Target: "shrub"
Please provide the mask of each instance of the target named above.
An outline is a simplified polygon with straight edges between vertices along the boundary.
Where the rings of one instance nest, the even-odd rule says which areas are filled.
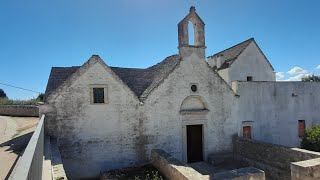
[[[301,144],[301,148],[309,150],[314,151],[320,152],[320,125],[316,125],[306,129],[305,133],[305,137],[302,139]]]
[[[320,82],[320,76],[318,75],[313,75],[315,74],[311,75],[305,77],[301,79],[302,81],[313,82]]]
[[[40,102],[40,100],[36,98],[31,99],[27,100],[13,100],[5,98],[0,98],[0,105],[38,105],[38,102]]]
[[[0,89],[0,98],[7,98],[7,96],[5,92],[2,90],[4,89]]]

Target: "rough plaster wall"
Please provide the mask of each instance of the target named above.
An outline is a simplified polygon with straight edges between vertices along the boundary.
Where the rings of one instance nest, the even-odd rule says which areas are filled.
[[[299,146],[300,142],[300,138],[298,136],[298,120],[305,120],[307,128],[314,124],[320,124],[320,114],[319,110],[320,102],[320,83],[312,82],[238,82],[238,89],[237,93],[240,95],[239,110],[239,117],[238,115],[239,124],[243,121],[253,121],[253,139],[264,141],[266,142],[278,144],[295,147]],[[239,135],[241,134],[241,130],[239,127]]]
[[[263,55],[258,48],[256,44],[252,42],[241,54],[235,61],[231,66],[229,72],[229,81],[227,82],[238,81],[247,81],[247,76],[251,76],[253,77],[253,81],[275,81],[275,74]]]
[[[207,64],[204,59],[198,57],[196,51],[190,51],[191,56],[186,57],[181,63],[148,97],[143,105],[139,105],[139,101],[108,73],[102,65],[97,63],[78,79],[64,92],[60,92],[59,96],[47,104],[41,107],[41,113],[47,113],[47,132],[51,135],[57,137],[59,141],[63,162],[68,176],[72,178],[81,178],[99,175],[100,171],[136,165],[148,162],[151,150],[158,148],[165,150],[181,160],[183,155],[183,144],[182,119],[191,121],[200,120],[205,120],[204,143],[206,154],[232,150],[232,135],[237,134],[237,122],[235,118],[237,99],[231,89]],[[205,106],[210,110],[208,114],[194,115],[183,115],[179,113],[182,102],[190,95],[201,96],[205,102]],[[108,104],[102,105],[90,105],[90,84],[102,84],[108,86]],[[191,93],[190,83],[196,83],[198,87],[198,93]]]
[[[145,151],[149,154],[151,149],[163,149],[181,161],[183,158],[183,138],[182,125],[184,120],[194,121],[197,120],[205,120],[207,128],[204,132],[204,144],[207,155],[213,153],[232,150],[232,135],[237,134],[237,122],[235,118],[234,119],[236,110],[235,105],[237,99],[230,88],[207,64],[204,59],[200,59],[196,54],[191,52],[191,55],[184,59],[174,71],[164,81],[161,85],[150,94],[144,104],[147,120],[144,124],[146,128],[145,134],[152,135],[152,141]],[[179,113],[182,102],[190,95],[196,95],[201,96],[208,106],[209,114],[193,115],[181,115]],[[197,83],[198,89],[198,93],[191,92],[190,87],[191,83]]]
[[[224,69],[220,70],[219,69],[218,73],[230,86],[231,83],[229,75],[229,68]]]
[[[70,178],[88,177],[99,175],[100,171],[126,166],[130,166],[139,163],[140,146],[139,143],[139,118],[138,107],[139,101],[130,93],[125,90],[122,84],[116,81],[104,67],[100,63],[96,63],[84,74],[79,78],[68,88],[66,92],[61,92],[57,99],[49,103],[53,105],[56,112],[54,118],[53,135],[58,138],[64,165],[67,173]],[[90,84],[100,84],[107,85],[108,91],[108,104],[98,105],[90,104]]]

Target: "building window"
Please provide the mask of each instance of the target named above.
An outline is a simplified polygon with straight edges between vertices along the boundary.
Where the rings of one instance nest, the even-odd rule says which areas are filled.
[[[197,92],[197,86],[196,85],[192,85],[191,88],[192,92]]]
[[[251,76],[247,76],[247,81],[253,81],[253,77]]]
[[[104,98],[104,88],[93,88],[93,102],[96,103],[105,103]]]
[[[189,85],[190,89],[190,93],[195,94],[193,93],[198,93],[198,84],[196,83],[190,83],[190,87]]]
[[[93,104],[106,104],[108,103],[107,92],[108,92],[107,89],[107,85],[90,85],[90,103]]]
[[[251,139],[252,138],[251,133],[251,126],[243,126],[243,138]]]
[[[298,123],[298,134],[300,138],[303,138],[305,135],[305,120],[299,120]]]

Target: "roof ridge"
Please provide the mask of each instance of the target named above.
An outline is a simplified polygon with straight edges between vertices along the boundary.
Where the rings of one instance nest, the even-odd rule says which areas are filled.
[[[156,86],[162,80],[169,74],[176,65],[180,56],[176,54],[167,57],[163,60],[155,65],[145,69],[135,68],[112,67],[105,64],[101,58],[99,58],[104,65],[122,82],[139,98],[144,94],[149,94],[153,89],[152,87]],[[58,88],[61,86],[77,72],[83,67],[88,64],[91,58],[81,66],[63,67],[52,67],[51,70],[46,90],[46,96],[48,96]]]
[[[163,60],[154,65],[151,66],[145,69],[150,69],[160,66],[158,65],[162,65],[164,61],[165,62],[167,60],[169,60],[171,58],[180,56],[178,54],[174,54],[172,55],[167,57]]]
[[[124,67],[120,67],[108,66],[111,68],[125,69],[139,70],[148,70],[145,68],[134,68]]]
[[[223,50],[213,55],[207,57],[207,58],[211,58],[224,52],[231,49],[236,47],[240,45],[249,41],[254,41],[254,38],[249,38],[251,39],[248,39],[233,46]],[[246,48],[248,46],[247,44]]]

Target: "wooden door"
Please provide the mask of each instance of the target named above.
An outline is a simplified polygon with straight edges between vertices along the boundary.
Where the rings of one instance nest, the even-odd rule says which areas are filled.
[[[244,126],[243,129],[243,137],[249,139],[253,138],[251,136],[251,126]]]
[[[203,161],[203,136],[202,125],[188,125],[187,128],[187,153],[188,163]]]

